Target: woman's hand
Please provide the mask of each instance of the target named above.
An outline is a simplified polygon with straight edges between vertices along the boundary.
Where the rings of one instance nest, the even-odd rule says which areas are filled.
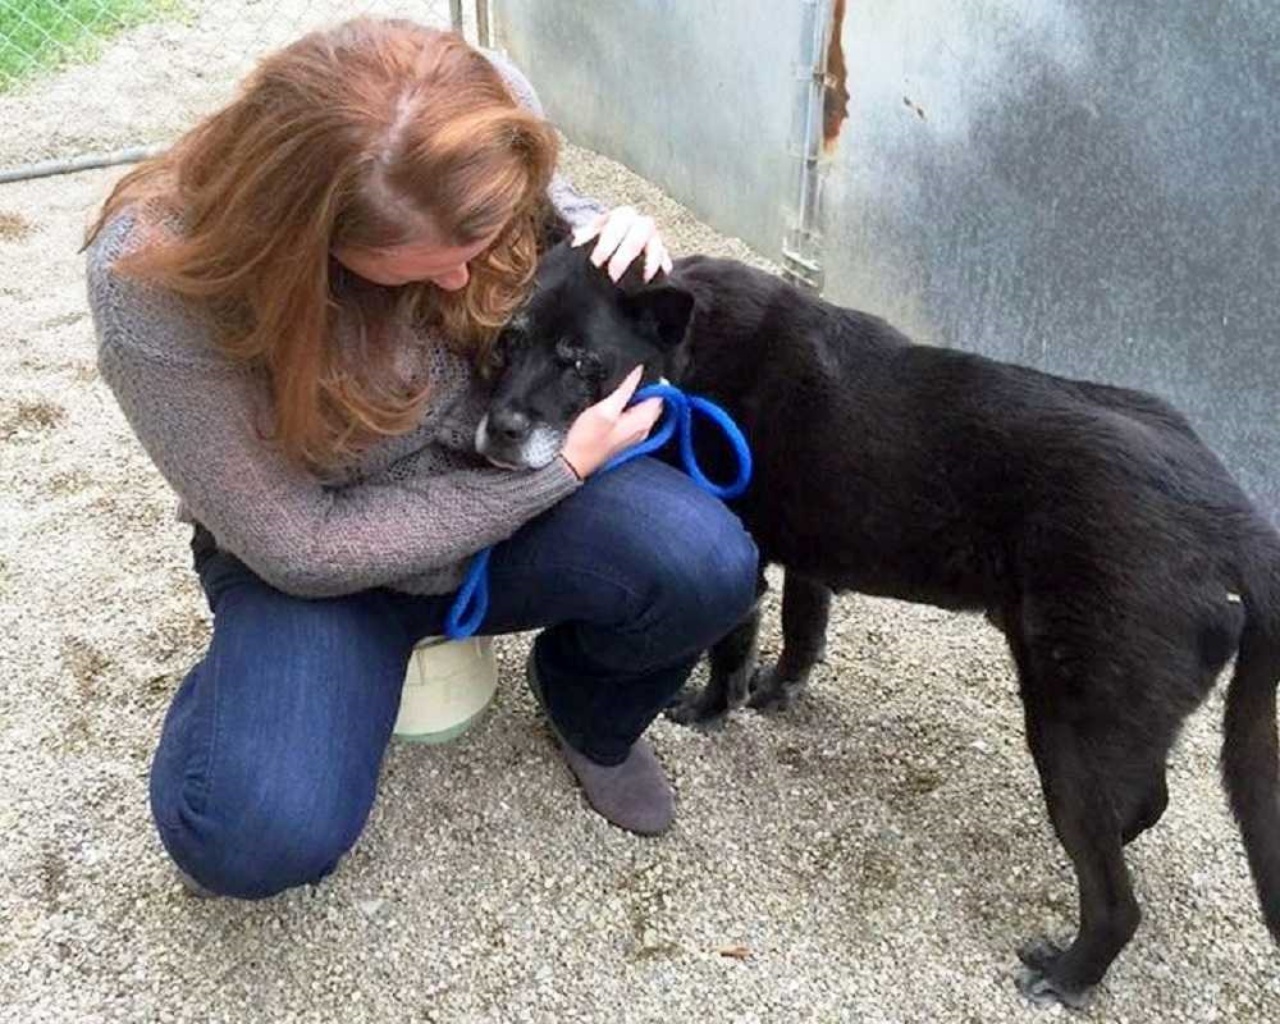
[[[571,425],[560,454],[579,479],[585,479],[616,454],[640,442],[647,436],[662,412],[662,399],[650,398],[627,409],[627,404],[636,390],[642,375],[642,366],[637,366],[613,393],[582,412]]]
[[[627,269],[643,251],[644,257],[643,281],[649,282],[659,271],[671,272],[672,261],[652,218],[640,214],[632,207],[622,206],[602,214],[592,222],[574,233],[571,245],[579,246],[594,238],[598,238],[590,257],[591,262],[598,267],[608,264],[607,271],[612,280],[617,282]]]

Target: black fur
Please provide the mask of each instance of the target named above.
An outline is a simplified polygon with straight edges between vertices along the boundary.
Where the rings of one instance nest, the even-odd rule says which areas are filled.
[[[735,507],[759,544],[764,561],[784,565],[783,652],[777,665],[754,672],[756,613],[712,651],[709,687],[675,713],[685,721],[711,721],[736,705],[781,706],[803,687],[822,650],[831,592],[851,590],[987,614],[1007,636],[1018,673],[1028,736],[1053,825],[1075,867],[1080,893],[1080,933],[1066,950],[1041,942],[1024,947],[1021,986],[1030,997],[1077,1003],[1129,941],[1140,918],[1121,848],[1160,818],[1166,803],[1165,762],[1176,733],[1234,653],[1238,656],[1227,704],[1222,768],[1270,930],[1280,940],[1280,813],[1275,692],[1280,675],[1280,540],[1180,414],[1161,400],[1140,392],[1061,378],[962,352],[916,345],[875,316],[832,306],[748,266],[698,257],[680,260],[670,278],[647,286],[631,278],[617,289],[577,251],[561,246],[542,261],[536,294],[502,341],[505,361],[490,413],[563,433],[576,413],[609,390],[638,361],[728,408],[750,439],[756,465],[755,481]],[[698,449],[713,478],[733,475],[728,451],[707,433]],[[487,453],[503,464],[520,464],[520,436],[486,439]]]

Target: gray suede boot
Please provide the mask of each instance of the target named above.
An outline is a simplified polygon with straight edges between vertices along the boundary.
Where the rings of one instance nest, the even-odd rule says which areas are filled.
[[[633,744],[625,761],[615,766],[601,766],[573,748],[561,738],[548,713],[547,717],[565,759],[581,786],[591,806],[608,821],[631,832],[648,836],[660,834],[669,828],[674,818],[674,795],[666,776],[649,743],[642,737]],[[546,708],[531,652],[526,665],[526,673],[531,690],[546,714]]]

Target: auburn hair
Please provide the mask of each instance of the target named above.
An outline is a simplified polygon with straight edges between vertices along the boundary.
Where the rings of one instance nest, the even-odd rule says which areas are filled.
[[[125,207],[165,211],[180,227],[120,257],[113,270],[206,303],[218,326],[218,344],[231,357],[265,367],[272,390],[274,417],[271,435],[286,451],[314,466],[331,466],[376,438],[410,430],[430,389],[430,379],[410,387],[395,371],[396,323],[437,331],[449,347],[481,363],[498,329],[524,297],[535,270],[539,232],[548,214],[547,191],[558,155],[555,132],[541,117],[519,105],[492,63],[456,35],[395,19],[359,18],[304,37],[261,61],[229,105],[200,122],[167,151],[139,165],[117,183],[88,234],[89,243]],[[495,241],[471,263],[468,286],[452,293],[425,282],[389,289],[362,282],[331,257],[337,246],[380,249],[419,239],[425,224],[460,248],[498,233]]]

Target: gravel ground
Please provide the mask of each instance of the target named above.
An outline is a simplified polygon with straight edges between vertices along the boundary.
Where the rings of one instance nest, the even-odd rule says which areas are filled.
[[[1076,910],[1073,876],[1047,824],[1022,729],[1013,675],[998,635],[979,619],[852,596],[837,602],[828,661],[800,706],[781,718],[744,713],[710,737],[659,722],[651,735],[679,790],[679,823],[665,838],[645,841],[613,829],[585,808],[518,678],[527,637],[500,643],[504,679],[492,713],[460,742],[444,748],[392,747],[369,829],[336,874],[319,887],[255,904],[190,899],[176,884],[147,817],[147,765],[169,696],[208,638],[209,619],[188,567],[185,530],[172,520],[172,498],[137,446],[97,374],[77,246],[87,217],[119,170],[0,186],[0,921],[1,1021],[923,1021],[1036,1022],[1061,1012],[1028,1008],[1013,990],[1014,944],[1033,933],[1069,934]],[[1171,810],[1130,852],[1146,920],[1085,1016],[1101,1021],[1280,1020],[1280,960],[1260,923],[1238,836],[1226,814],[1215,771],[1221,704],[1217,697],[1192,721],[1171,765]],[[224,95],[235,26],[295,6],[313,17],[345,5],[234,3],[218,4],[219,19],[142,28],[109,49],[100,62],[52,78],[20,97],[0,98],[0,146],[0,165],[78,149],[151,141]],[[675,250],[755,258],[615,163],[570,147],[565,167],[584,191],[655,212]]]

